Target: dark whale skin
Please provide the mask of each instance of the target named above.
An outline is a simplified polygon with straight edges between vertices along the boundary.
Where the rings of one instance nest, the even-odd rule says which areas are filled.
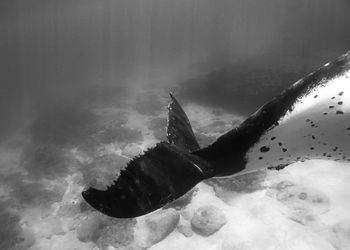
[[[285,90],[278,96],[263,106],[240,125],[220,137],[212,144],[200,150],[189,121],[185,113],[175,98],[171,94],[171,102],[168,107],[168,118],[167,137],[169,142],[162,142],[138,157],[129,162],[113,185],[104,190],[88,189],[82,193],[83,197],[92,207],[109,216],[121,218],[128,218],[140,216],[151,212],[182,196],[199,182],[212,177],[232,175],[267,167],[278,167],[302,160],[315,158],[345,161],[350,161],[350,51],[300,80]],[[322,142],[322,136],[328,140]],[[333,104],[336,99],[337,109]],[[331,156],[331,152],[338,152]],[[338,92],[333,94],[333,89]],[[335,144],[340,139],[341,143]],[[327,117],[328,113],[332,116]]]

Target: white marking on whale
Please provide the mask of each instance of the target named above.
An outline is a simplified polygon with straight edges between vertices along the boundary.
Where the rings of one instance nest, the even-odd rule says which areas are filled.
[[[278,126],[273,126],[264,133],[259,140],[246,154],[247,164],[244,173],[249,172],[266,167],[275,167],[309,159],[326,159],[338,161],[350,161],[350,70],[332,79],[320,84],[305,95],[300,97],[294,105],[292,110],[288,111],[278,122]],[[298,84],[302,81],[300,81],[294,84]]]

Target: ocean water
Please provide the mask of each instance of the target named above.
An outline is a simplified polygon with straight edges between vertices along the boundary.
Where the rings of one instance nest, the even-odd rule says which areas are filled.
[[[296,250],[350,250],[350,164],[330,161],[316,160],[295,163],[279,171],[265,169],[241,176],[211,179],[201,182],[182,198],[148,215],[130,219],[111,218],[98,212],[83,200],[80,192],[89,187],[103,189],[112,184],[129,161],[147,149],[166,139],[167,109],[170,91],[180,101],[190,120],[196,137],[201,147],[207,146],[222,134],[234,128],[261,106],[297,80],[350,49],[350,6],[348,0],[312,0],[292,1],[288,0],[232,1],[188,0],[66,1],[44,0],[37,1],[1,0],[0,6],[0,250],[109,250],[118,249],[137,250],[141,249],[222,250],[264,250],[283,249]]]

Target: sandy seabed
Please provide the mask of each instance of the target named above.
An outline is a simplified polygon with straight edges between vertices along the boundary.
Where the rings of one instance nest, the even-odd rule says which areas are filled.
[[[154,250],[175,249],[266,250],[270,249],[313,250],[350,249],[350,164],[316,160],[293,164],[282,170],[262,170],[242,176],[212,179],[200,183],[184,197],[163,209],[148,215],[132,219],[113,219],[96,212],[82,200],[81,191],[88,186],[103,188],[110,184],[120,170],[132,158],[161,140],[165,140],[166,110],[146,107],[142,101],[117,108],[107,105],[91,108],[88,113],[93,117],[85,133],[77,135],[74,125],[64,127],[64,131],[73,131],[63,135],[69,138],[76,136],[76,140],[57,140],[53,135],[59,132],[60,122],[46,123],[45,118],[32,122],[39,125],[22,129],[2,143],[0,147],[0,215],[2,225],[0,229],[0,249],[61,250],[96,249],[150,249]],[[244,118],[223,111],[188,103],[184,108],[190,119],[201,146],[207,145],[224,132],[239,124]],[[208,208],[213,214],[202,213],[201,229],[194,221],[195,215]],[[167,98],[151,105],[166,105]],[[49,126],[47,136],[43,136]],[[39,128],[40,133],[34,133]]]

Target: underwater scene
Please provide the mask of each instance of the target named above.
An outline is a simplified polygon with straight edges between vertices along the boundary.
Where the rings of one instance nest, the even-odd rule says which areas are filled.
[[[41,1],[2,0],[0,6],[0,250],[7,250],[198,250],[350,250],[350,51],[350,5],[347,0],[260,0],[211,1],[207,0],[127,0]]]

